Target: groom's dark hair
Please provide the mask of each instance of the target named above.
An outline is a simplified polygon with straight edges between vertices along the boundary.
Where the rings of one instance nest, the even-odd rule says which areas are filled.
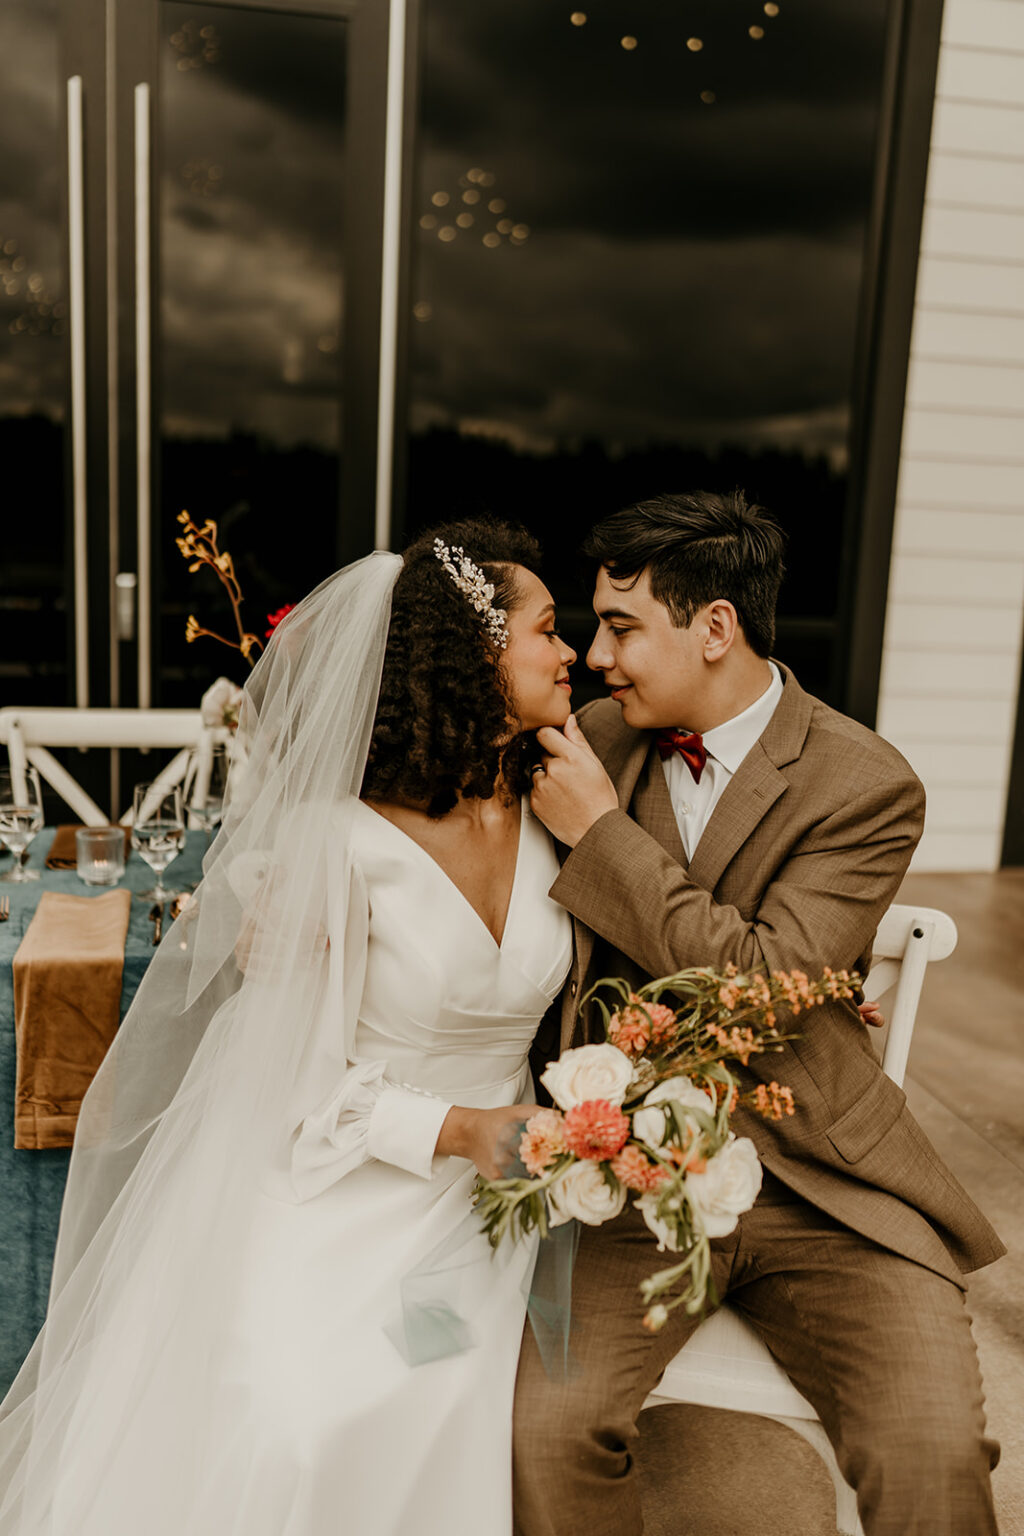
[[[596,525],[584,545],[584,555],[606,567],[617,583],[634,584],[647,569],[653,596],[667,607],[676,627],[687,627],[700,609],[718,598],[732,603],[749,647],[759,656],[768,657],[773,649],[776,605],[783,574],[784,533],[768,512],[756,505],[748,505],[742,490],[726,496],[700,491],[677,495],[662,495],[621,510]]]

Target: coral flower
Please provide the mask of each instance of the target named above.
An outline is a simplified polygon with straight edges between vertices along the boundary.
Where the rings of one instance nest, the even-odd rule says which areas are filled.
[[[662,1184],[670,1175],[667,1169],[649,1160],[638,1146],[628,1144],[612,1159],[611,1168],[616,1177],[628,1188],[642,1194],[652,1191]]]
[[[661,1044],[668,1040],[674,1032],[676,1021],[676,1015],[673,1009],[664,1004],[652,1004],[645,1005],[651,1020],[652,1037],[655,1044]]]
[[[589,1100],[577,1105],[566,1113],[564,1124],[565,1146],[580,1159],[602,1159],[612,1157],[621,1150],[629,1136],[630,1121],[620,1108],[606,1100]]]
[[[639,1006],[627,1006],[615,1011],[609,1022],[608,1035],[610,1042],[627,1055],[638,1056],[644,1052],[651,1039],[651,1029],[650,1022],[644,1009]]]
[[[519,1145],[519,1156],[531,1175],[537,1176],[543,1173],[566,1148],[563,1116],[555,1109],[540,1109],[532,1115],[526,1123]]]
[[[636,994],[631,992],[629,1003],[612,1014],[608,1028],[608,1035],[611,1042],[628,1055],[640,1056],[652,1041],[655,1045],[662,1043],[671,1035],[675,1022],[675,1012],[667,1006],[642,1001]]]
[[[785,1115],[792,1115],[796,1112],[791,1088],[781,1086],[774,1080],[766,1085],[760,1084],[755,1091],[754,1100],[754,1109],[766,1119],[780,1120]]]

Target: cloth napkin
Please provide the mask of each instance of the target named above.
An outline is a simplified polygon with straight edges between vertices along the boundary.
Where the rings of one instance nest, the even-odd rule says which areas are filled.
[[[52,869],[75,870],[77,863],[75,834],[82,824],[65,824],[58,826],[45,861],[46,867]],[[124,828],[126,858],[130,851],[130,828]],[[119,830],[111,827],[97,830]]]
[[[130,912],[131,894],[122,888],[93,898],[46,891],[13,960],[16,1045],[15,1147],[25,1150],[71,1146],[81,1101],[114,1036],[119,1022],[124,950]]]

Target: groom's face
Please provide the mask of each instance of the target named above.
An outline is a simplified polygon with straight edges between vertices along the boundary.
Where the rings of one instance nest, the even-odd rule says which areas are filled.
[[[648,575],[644,571],[634,584],[616,583],[604,566],[598,574],[593,606],[598,619],[598,632],[586,658],[590,668],[601,673],[613,699],[621,705],[624,722],[637,729],[657,729],[684,726],[693,729],[688,716],[696,715],[704,682],[704,642],[707,630],[700,612],[686,629],[675,626],[667,607],[652,595]]]

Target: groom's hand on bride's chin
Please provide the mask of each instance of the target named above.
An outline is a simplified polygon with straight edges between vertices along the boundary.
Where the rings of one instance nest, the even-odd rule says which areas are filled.
[[[618,808],[618,798],[614,785],[580,729],[574,715],[570,715],[563,732],[553,727],[544,727],[537,732],[537,740],[545,754],[543,772],[535,773],[531,795],[531,808],[556,839],[573,848],[596,821],[609,811]]]

